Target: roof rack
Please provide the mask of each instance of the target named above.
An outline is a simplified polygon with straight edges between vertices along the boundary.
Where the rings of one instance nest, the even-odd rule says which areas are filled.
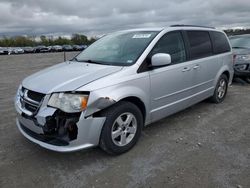
[[[189,25],[181,24],[177,24],[175,25],[170,25],[170,27],[195,27],[208,28],[215,29],[215,27],[206,26],[194,25]]]

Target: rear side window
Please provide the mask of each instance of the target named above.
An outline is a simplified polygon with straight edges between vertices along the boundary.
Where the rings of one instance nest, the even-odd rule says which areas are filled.
[[[210,38],[209,33],[206,31],[187,31],[188,41],[189,39],[190,51],[190,59],[195,59],[209,56],[213,54],[211,41]]]
[[[226,37],[225,34],[224,34],[220,32],[212,31],[210,32],[213,43],[213,49],[215,54],[225,53],[226,52],[230,52],[231,50],[230,46]]]
[[[183,39],[181,33],[177,31],[178,32],[171,32],[164,35],[157,43],[153,49],[150,54],[150,57],[157,53],[165,53],[170,54],[172,64],[180,63],[185,61],[186,60],[186,56],[184,44]]]

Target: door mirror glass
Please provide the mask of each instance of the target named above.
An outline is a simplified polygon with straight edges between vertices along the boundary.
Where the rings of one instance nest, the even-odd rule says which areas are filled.
[[[168,65],[171,64],[171,56],[169,54],[163,53],[158,53],[154,55],[153,55],[151,59],[151,63],[153,67],[160,66]]]

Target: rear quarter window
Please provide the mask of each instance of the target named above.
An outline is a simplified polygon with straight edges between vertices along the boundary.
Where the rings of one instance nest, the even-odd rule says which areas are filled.
[[[216,54],[224,53],[226,52],[230,52],[231,50],[229,43],[226,36],[224,36],[226,35],[220,32],[212,31],[210,33],[213,45],[213,52]]]
[[[196,59],[205,57],[209,56],[213,54],[212,46],[209,34],[209,32],[205,31],[187,31],[187,35],[189,43],[190,59]]]

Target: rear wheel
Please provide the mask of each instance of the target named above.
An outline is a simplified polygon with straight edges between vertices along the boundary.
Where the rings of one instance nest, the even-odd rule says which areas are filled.
[[[135,145],[138,140],[140,136],[143,125],[143,118],[142,114],[140,110],[137,106],[130,102],[122,101],[107,109],[102,112],[101,115],[106,117],[105,123],[103,127],[100,139],[100,147],[105,151],[110,154],[120,154],[125,152],[131,149]]]
[[[211,97],[211,101],[215,103],[221,103],[225,98],[227,93],[228,85],[228,79],[226,75],[224,74],[222,74],[219,79],[216,86],[214,93],[215,94]]]

